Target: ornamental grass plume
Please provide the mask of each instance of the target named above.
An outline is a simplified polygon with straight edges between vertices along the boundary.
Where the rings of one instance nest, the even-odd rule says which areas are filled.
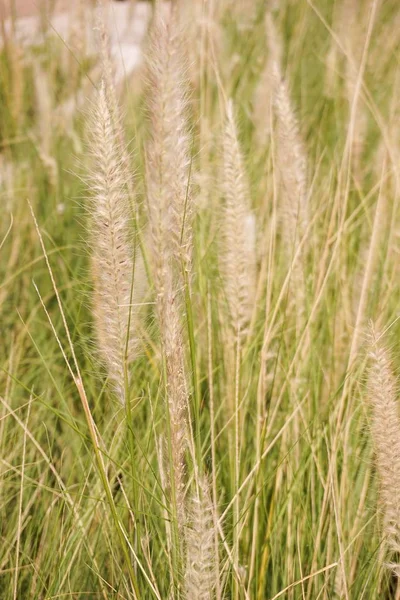
[[[111,54],[110,36],[105,25],[106,15],[105,7],[101,0],[97,7],[97,15],[96,24],[98,32],[99,42],[99,51],[103,81],[106,95],[111,117],[118,143],[118,147],[120,154],[120,161],[128,170],[130,161],[129,152],[125,140],[125,133],[115,84],[114,73],[114,66]],[[128,176],[127,181],[127,185],[130,203],[134,202],[135,193],[133,185],[132,178]]]
[[[265,27],[267,32],[269,52],[254,95],[253,104],[253,115],[256,125],[256,136],[259,142],[263,145],[271,132],[275,86],[277,82],[276,73],[276,63],[281,66],[283,49],[281,40],[278,38],[276,30],[272,22],[272,15],[267,11],[265,19]]]
[[[235,122],[233,104],[229,101],[226,108],[226,122],[223,140],[223,188],[224,202],[222,226],[223,230],[222,267],[226,297],[229,309],[231,325],[236,337],[245,334],[247,326],[250,320],[256,285],[255,217],[251,210],[250,199],[250,192],[245,171]]]
[[[376,332],[371,324],[370,337],[370,364],[367,383],[368,401],[372,411],[371,430],[376,456],[376,461],[380,482],[380,494],[384,518],[384,527],[389,550],[392,555],[398,555],[400,551],[400,420],[398,410],[398,383],[393,373],[390,354],[382,341],[382,335]],[[396,561],[388,566],[400,577],[400,564]]]
[[[171,474],[169,481],[177,526],[182,531],[185,521],[185,457],[187,437],[187,410],[188,396],[185,372],[184,341],[182,320],[183,312],[183,289],[189,277],[191,254],[191,232],[190,141],[187,119],[187,93],[186,70],[183,55],[180,29],[178,25],[176,12],[173,8],[167,21],[163,21],[159,7],[156,11],[147,58],[149,110],[151,122],[151,132],[146,148],[146,171],[147,201],[151,240],[151,261],[157,298],[156,303],[165,366],[169,432]]]
[[[187,412],[188,394],[185,370],[184,341],[182,329],[181,315],[182,311],[179,298],[173,290],[169,288],[159,300],[159,314],[163,353],[165,362],[168,410],[169,414],[169,430],[173,479],[169,481],[172,495],[176,504],[176,513],[178,529],[182,530],[185,523],[185,455],[187,444]]]
[[[128,194],[129,171],[125,162],[121,161],[121,157],[127,152],[122,147],[117,133],[119,126],[114,123],[113,115],[108,100],[106,82],[103,80],[93,105],[90,124],[90,148],[93,160],[92,172],[89,183],[92,191],[90,206],[90,242],[94,288],[93,308],[99,353],[106,367],[110,378],[120,399],[124,401],[128,378],[128,367],[137,355],[138,343],[136,332],[138,307],[145,291],[145,279],[141,262],[137,260],[138,250],[132,243],[132,222]]]
[[[216,573],[215,536],[213,517],[213,508],[207,479],[201,478],[198,491],[191,497],[190,516],[190,524],[187,531],[186,540],[186,567],[184,579],[184,600],[213,600],[215,583],[219,573]]]
[[[119,139],[120,150],[124,155],[120,158],[128,163],[128,153],[126,149],[124,127],[123,129],[120,107],[118,101],[117,93],[114,81],[114,65],[111,57],[110,40],[109,34],[106,28],[105,23],[106,16],[105,12],[105,8],[102,2],[99,2],[97,9],[96,27],[98,32],[99,44],[99,52],[103,79],[109,108],[114,126],[116,129],[116,133]]]
[[[188,99],[188,89],[181,33],[174,9],[166,22],[157,9],[147,56],[147,64],[149,99],[149,109],[151,120],[151,139],[147,146],[147,193],[149,217],[152,239],[152,254],[156,287],[159,291],[164,287],[166,271],[171,270],[180,278],[179,272],[189,268],[191,249],[191,223],[192,203],[190,181],[190,166],[191,162],[190,139],[187,119]]]
[[[298,122],[291,100],[287,84],[282,72],[281,61],[282,45],[272,17],[268,17],[266,23],[269,47],[272,64],[271,68],[273,76],[274,98],[273,105],[277,123],[277,165],[279,170],[281,186],[283,191],[282,215],[282,232],[286,246],[291,252],[303,236],[308,223],[308,195],[307,172],[307,157]]]
[[[293,292],[288,301],[295,306],[296,322],[296,329],[298,333],[303,329],[305,321],[306,292],[305,261],[306,252],[304,243],[300,246],[305,235],[309,221],[308,208],[309,191],[307,177],[307,155],[301,135],[299,124],[291,100],[286,80],[283,75],[281,64],[282,48],[283,44],[270,14],[266,20],[266,25],[271,61],[271,68],[273,84],[273,108],[276,121],[277,138],[276,143],[276,162],[278,170],[281,193],[279,209],[283,246],[291,273],[291,285]]]

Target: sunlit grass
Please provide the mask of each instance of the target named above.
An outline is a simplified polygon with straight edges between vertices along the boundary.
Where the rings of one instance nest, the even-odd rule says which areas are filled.
[[[212,598],[308,600],[398,598],[400,589],[384,562],[392,558],[387,552],[366,399],[367,325],[371,318],[392,350],[395,374],[399,364],[399,144],[398,9],[396,0],[369,3],[285,1],[271,15],[282,45],[280,65],[306,154],[308,218],[303,230],[288,237],[284,172],[279,152],[281,136],[273,104],[273,82],[266,71],[271,53],[264,3],[197,2],[202,18],[189,17],[185,55],[189,61],[189,116],[192,153],[190,169],[194,203],[192,275],[183,278],[181,311],[188,401],[189,442],[185,457],[185,495],[188,505],[208,506],[204,521],[212,531],[203,546],[218,550]],[[119,402],[99,356],[93,318],[87,209],[91,163],[87,133],[88,109],[99,83],[96,56],[79,57],[81,69],[72,76],[67,45],[55,38],[23,50],[9,39],[0,54],[0,200],[4,211],[0,227],[0,405],[0,597],[5,599],[96,598],[185,598],[197,598],[185,562],[186,539],[175,525],[168,481],[169,456],[165,366],[154,291],[147,206],[146,151],[151,133],[144,68],[123,85],[121,103],[135,192],[137,232],[149,272],[150,288],[137,329],[141,349],[132,364],[127,407]],[[227,100],[232,98],[256,231],[254,257],[257,279],[245,336],[234,334],[222,258],[224,229],[223,136]],[[64,113],[63,108],[84,85],[87,105]],[[51,114],[40,110],[39,92],[50,93]],[[207,486],[208,502],[195,502],[201,486]],[[35,89],[38,63],[47,85]]]

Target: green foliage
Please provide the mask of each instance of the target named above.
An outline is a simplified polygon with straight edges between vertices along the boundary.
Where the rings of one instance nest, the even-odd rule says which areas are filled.
[[[397,122],[399,113],[398,72],[399,11],[396,0],[380,3],[366,44],[370,3],[360,1],[355,56],[349,57],[340,36],[340,2],[284,1],[273,16],[283,37],[283,69],[307,151],[310,189],[303,321],[298,322],[279,209],[282,200],[275,123],[266,99],[264,115],[255,115],[254,98],[268,58],[263,2],[247,2],[248,9],[225,10],[218,17],[218,47],[211,44],[211,34],[199,24],[202,55],[193,68],[190,114],[193,134],[193,181],[196,192],[193,271],[185,314],[185,332],[194,333],[194,346],[185,338],[191,416],[199,394],[199,423],[190,423],[200,435],[201,468],[215,484],[220,522],[219,555],[221,598],[353,599],[398,597],[399,587],[384,567],[385,552],[378,502],[378,486],[366,412],[363,407],[365,374],[364,329],[368,319],[391,325],[389,339],[399,357],[399,211]],[[52,127],[50,156],[43,155],[32,64],[36,59],[47,76],[55,107],[71,99],[90,74],[95,60],[84,56],[72,91],[69,73],[60,63],[65,48],[55,39],[23,51],[10,41],[0,50],[0,198],[3,208],[0,229],[0,595],[1,599],[99,598],[182,598],[183,568],[173,573],[168,534],[172,514],[162,479],[168,461],[160,459],[160,448],[165,448],[165,392],[159,336],[151,293],[140,324],[141,351],[132,368],[129,411],[117,403],[98,359],[92,317],[85,206],[88,191],[81,180],[88,166],[82,110],[67,122]],[[257,227],[257,287],[249,333],[240,351],[238,370],[230,351],[226,301],[219,261],[222,193],[219,184],[224,97],[234,99]],[[146,247],[145,144],[149,130],[145,90],[127,84],[124,89],[126,132],[137,194],[141,241]],[[101,446],[95,447],[79,392],[67,365],[75,368],[62,316],[27,200],[32,204],[45,245]],[[346,93],[347,61],[361,57],[365,46],[365,64],[355,116],[364,118],[359,160],[348,138],[351,100]],[[234,479],[233,384],[237,377],[240,403],[240,516],[236,524],[233,507],[237,492]],[[371,274],[365,270],[375,219],[380,222],[379,243],[373,251]],[[333,87],[328,94],[328,55],[332,47],[337,49]],[[194,492],[197,474],[190,452],[187,457],[188,494]],[[262,135],[263,117],[271,120],[273,133]],[[238,580],[231,551],[238,543]],[[379,194],[385,197],[380,214],[375,214]],[[104,474],[98,468],[98,453],[103,458]],[[360,302],[363,285],[367,288],[365,304]]]

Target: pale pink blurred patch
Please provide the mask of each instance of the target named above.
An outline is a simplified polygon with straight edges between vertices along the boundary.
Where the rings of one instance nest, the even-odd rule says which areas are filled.
[[[2,18],[7,18],[14,14],[17,18],[34,16],[44,12],[48,14],[53,12],[58,12],[70,9],[72,7],[77,3],[77,0],[3,0],[0,4],[0,14]],[[85,1],[90,5],[90,0]]]
[[[56,35],[65,41],[68,46],[72,28],[76,25],[76,19],[80,1],[85,10],[83,33],[86,37],[85,44],[89,52],[95,52],[98,47],[95,28],[96,12],[96,0],[0,0],[1,15],[4,20],[4,31],[6,35],[13,34],[17,39],[19,43],[28,45],[40,39],[46,29],[45,35]],[[151,6],[149,2],[134,0],[117,1],[113,0],[104,1],[106,25],[109,33],[111,46],[111,54],[115,62],[116,78],[117,84],[132,73],[141,63],[141,46],[146,33],[151,13]]]

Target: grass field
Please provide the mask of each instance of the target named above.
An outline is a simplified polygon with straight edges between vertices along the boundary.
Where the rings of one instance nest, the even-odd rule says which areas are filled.
[[[5,600],[96,599],[371,600],[400,598],[400,423],[397,411],[397,372],[400,365],[400,208],[399,204],[400,12],[397,0],[283,0],[279,2],[195,0],[153,20],[144,49],[145,63],[116,93],[105,35],[99,23],[99,55],[90,54],[82,41],[78,9],[76,29],[65,42],[52,33],[24,49],[8,34],[0,51],[0,300],[0,598]]]

